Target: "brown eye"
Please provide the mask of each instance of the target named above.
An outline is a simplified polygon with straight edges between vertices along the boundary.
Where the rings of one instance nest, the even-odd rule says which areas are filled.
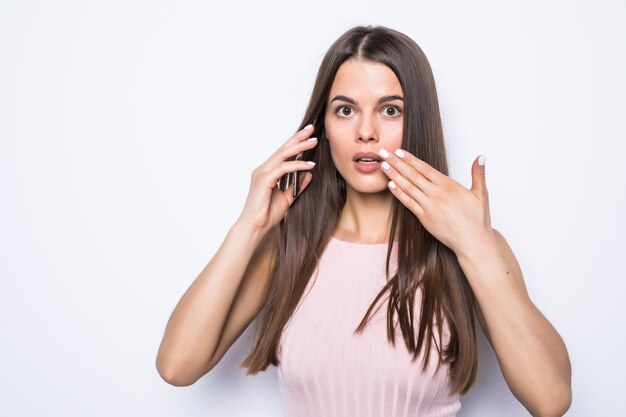
[[[397,106],[387,106],[385,112],[386,110],[386,114],[392,118],[394,118],[398,117],[402,114],[400,110]],[[395,111],[397,113],[392,114],[389,113],[389,109],[390,111],[391,109],[392,113]]]
[[[387,116],[393,119],[400,117],[402,113],[399,107],[394,105],[389,106],[385,107],[385,112]],[[341,118],[348,118],[352,112],[352,108],[348,106],[343,105],[336,108],[336,114]],[[391,113],[389,112],[391,109]]]
[[[345,117],[349,116],[349,115],[352,110],[350,107],[346,106],[340,106],[336,108],[336,113],[340,112],[340,114],[337,114],[341,117]]]

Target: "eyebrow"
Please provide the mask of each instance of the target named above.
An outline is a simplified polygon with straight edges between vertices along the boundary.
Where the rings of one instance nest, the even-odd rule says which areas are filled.
[[[383,103],[387,101],[398,100],[402,100],[403,102],[403,97],[398,95],[387,95],[378,99],[377,103],[379,104]],[[358,102],[352,98],[341,95],[337,95],[332,99],[330,103],[331,103],[336,100],[340,100],[348,102],[355,105],[358,105]]]

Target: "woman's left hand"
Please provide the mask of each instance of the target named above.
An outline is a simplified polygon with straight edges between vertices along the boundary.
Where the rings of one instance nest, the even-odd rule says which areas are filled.
[[[399,149],[385,157],[384,148],[378,154],[385,160],[380,169],[391,179],[388,186],[394,196],[416,216],[424,227],[435,237],[458,255],[465,254],[490,239],[495,239],[491,226],[489,203],[485,177],[485,166],[477,164],[480,158],[475,159],[472,166],[472,186],[469,190],[459,183],[410,153]],[[388,170],[384,169],[386,161],[388,165]]]

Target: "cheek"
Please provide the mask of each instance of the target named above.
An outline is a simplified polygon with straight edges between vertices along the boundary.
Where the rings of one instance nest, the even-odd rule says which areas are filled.
[[[386,132],[388,136],[389,137],[393,139],[390,142],[398,146],[399,148],[402,143],[403,129],[401,124],[396,125],[398,126],[393,126]]]
[[[329,141],[340,142],[344,142],[346,138],[352,137],[354,133],[355,124],[348,121],[340,121],[335,117],[331,115],[327,115],[324,120],[324,128],[326,136]]]
[[[342,154],[341,149],[337,149],[336,144],[330,139],[328,140],[331,156],[331,158],[336,168],[339,170],[341,165],[342,158]]]
[[[391,133],[389,137],[391,138],[387,143],[387,150],[391,152],[393,152],[397,149],[402,147],[402,130],[399,131]]]
[[[331,125],[325,125],[325,133],[327,141],[328,142],[332,158],[336,165],[341,162],[344,157],[347,150],[342,148],[341,132],[337,132],[339,131]]]

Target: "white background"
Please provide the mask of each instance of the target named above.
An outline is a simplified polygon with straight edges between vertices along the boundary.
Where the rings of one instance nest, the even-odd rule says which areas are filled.
[[[252,170],[293,134],[301,120],[321,58],[332,42],[353,25],[386,25],[412,36],[425,52],[435,73],[453,178],[469,188],[471,162],[484,152],[493,225],[504,234],[521,264],[531,298],[560,333],[568,347],[573,369],[573,403],[567,416],[616,416],[622,413],[624,358],[624,285],[626,145],[626,5],[619,1],[523,1],[319,2],[269,2],[58,1],[52,2],[0,1],[0,416],[282,416],[275,367],[251,378],[235,367],[248,351],[254,325],[249,328],[213,371],[188,388],[168,385],[158,375],[154,361],[168,317],[185,290],[212,257],[243,207]],[[462,399],[461,417],[512,417],[529,415],[508,389],[490,346],[481,338],[481,369],[476,386]]]

